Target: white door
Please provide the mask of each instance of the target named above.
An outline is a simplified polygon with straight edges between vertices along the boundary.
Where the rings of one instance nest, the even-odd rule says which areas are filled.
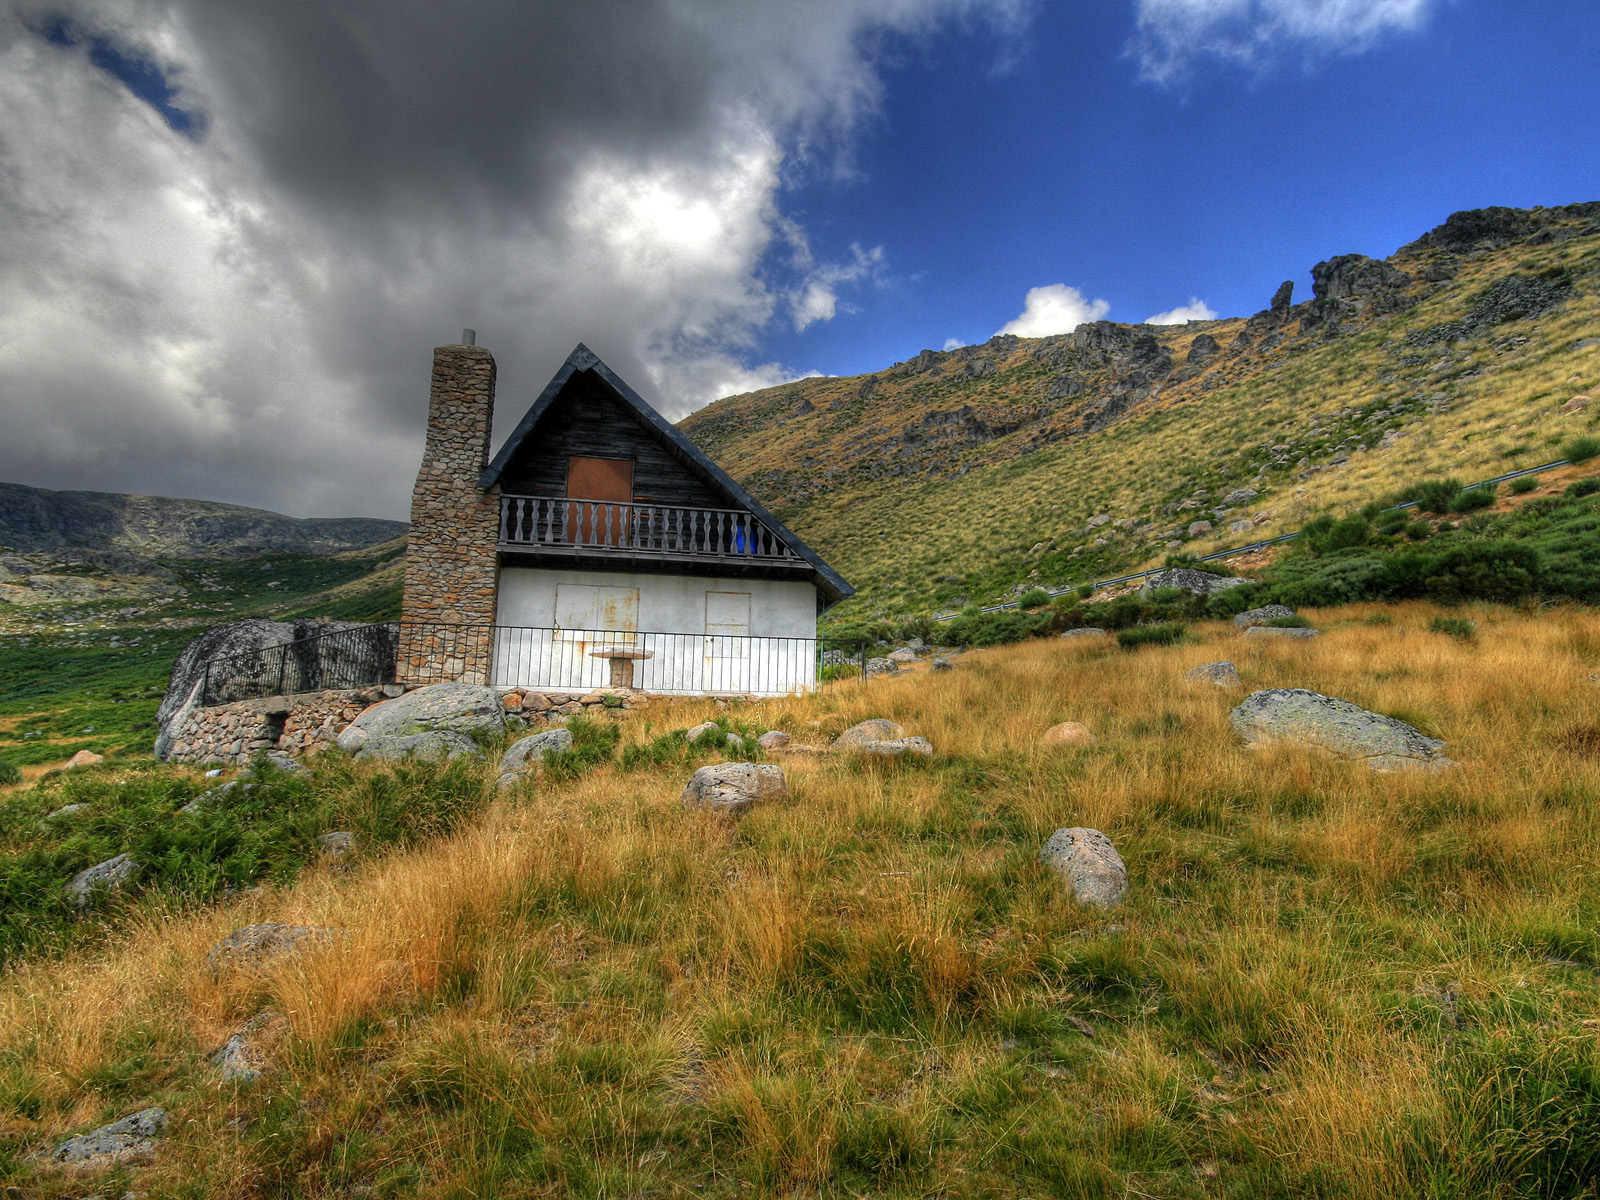
[[[599,687],[609,682],[608,649],[634,649],[638,644],[639,588],[630,587],[569,584],[557,584],[555,611],[555,641],[559,649],[556,673],[560,680],[551,684],[569,689]]]
[[[744,592],[708,591],[706,595],[706,613],[705,628],[706,690],[714,692],[746,691],[749,687],[750,659],[751,595]]]

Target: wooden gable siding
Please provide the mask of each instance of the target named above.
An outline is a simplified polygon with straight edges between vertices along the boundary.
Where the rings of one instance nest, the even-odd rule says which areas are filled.
[[[728,508],[729,501],[716,493],[678,459],[589,373],[576,373],[501,475],[501,491],[508,495],[564,496],[569,456],[631,458],[634,462],[634,500],[643,503],[702,508]]]

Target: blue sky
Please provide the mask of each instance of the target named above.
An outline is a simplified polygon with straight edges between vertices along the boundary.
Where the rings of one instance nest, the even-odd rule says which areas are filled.
[[[1394,34],[1361,54],[1288,56],[1276,64],[1243,68],[1203,62],[1187,80],[1170,87],[1139,79],[1138,63],[1124,53],[1132,28],[1128,5],[1106,2],[1044,4],[1018,39],[948,32],[886,68],[882,118],[857,145],[854,180],[816,179],[785,196],[822,257],[842,257],[852,242],[885,251],[881,285],[840,293],[852,311],[797,332],[776,322],[762,348],[775,359],[840,375],[869,371],[951,338],[981,342],[1018,314],[1027,288],[1062,283],[1110,303],[1109,319],[1135,322],[1198,298],[1224,316],[1261,310],[1284,278],[1309,297],[1311,265],[1340,252],[1385,256],[1459,209],[1498,205],[1526,207],[1600,199],[1600,5],[1576,2],[1510,5],[1461,0],[1433,10],[1422,29]]]
[[[1100,315],[1132,323],[1175,310],[1249,315],[1287,278],[1306,296],[1312,264],[1341,252],[1385,255],[1462,208],[1599,200],[1600,2],[1493,3],[1483,0],[511,0],[216,4],[195,0],[12,0],[0,9],[0,436],[0,480],[40,486],[201,497],[308,515],[405,516],[424,429],[431,350],[470,325],[499,362],[498,434],[504,436],[577,341],[584,341],[674,420],[721,396],[808,375],[872,372],[930,347],[983,341],[1002,328],[1039,336]]]

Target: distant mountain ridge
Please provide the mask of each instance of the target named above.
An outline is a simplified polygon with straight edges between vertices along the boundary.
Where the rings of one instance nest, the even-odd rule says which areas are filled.
[[[404,534],[409,527],[403,522],[368,518],[295,518],[272,512],[223,503],[150,496],[78,491],[56,491],[0,482],[0,546],[21,553],[47,553],[66,550],[119,548],[142,556],[226,556],[264,552],[334,554],[375,545]]]

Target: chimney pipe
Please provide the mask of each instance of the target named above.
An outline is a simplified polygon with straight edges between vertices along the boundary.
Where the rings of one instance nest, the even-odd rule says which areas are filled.
[[[474,329],[468,328],[464,328],[462,332],[461,342],[460,344],[468,346],[476,346],[476,333]]]

